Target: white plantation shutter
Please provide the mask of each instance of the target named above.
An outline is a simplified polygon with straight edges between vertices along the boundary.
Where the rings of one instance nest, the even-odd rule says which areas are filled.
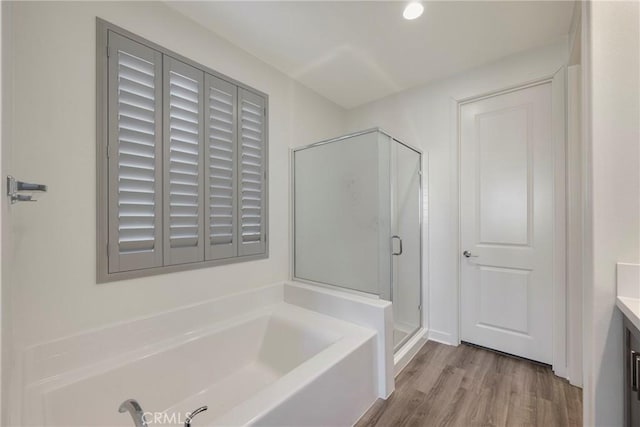
[[[228,258],[236,256],[237,252],[237,223],[236,180],[235,167],[236,163],[237,125],[236,115],[237,97],[237,87],[225,81],[210,75],[205,75],[205,82],[206,91],[205,100],[205,138],[206,152],[205,157],[206,197],[205,220],[208,224],[206,254],[208,260]]]
[[[108,140],[109,246],[109,272],[116,272],[162,266],[161,187],[161,54],[142,45],[109,31],[108,36],[108,85],[109,95],[108,111],[109,117]]]
[[[266,246],[265,242],[266,230],[265,224],[266,212],[265,198],[266,194],[265,169],[266,152],[265,148],[266,134],[265,98],[241,88],[238,89],[239,143],[238,168],[237,173],[239,188],[238,198],[239,206],[238,219],[240,244],[238,250],[240,256],[264,253]]]
[[[164,180],[164,223],[165,265],[178,264],[203,261],[204,253],[203,201],[204,197],[203,184],[203,84],[204,76],[203,72],[165,55],[164,60]]]
[[[97,258],[99,282],[129,278],[263,258],[268,255],[267,244],[267,97],[211,70],[98,19],[98,195]]]

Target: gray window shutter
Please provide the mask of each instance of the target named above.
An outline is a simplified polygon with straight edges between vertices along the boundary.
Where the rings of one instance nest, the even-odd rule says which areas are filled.
[[[164,193],[164,257],[165,265],[170,265],[204,261],[204,244],[203,209],[204,205],[203,172],[203,88],[204,72],[165,55],[164,60]]]
[[[206,247],[206,260],[230,258],[237,255],[237,205],[236,196],[237,180],[235,172],[237,146],[237,86],[210,75],[205,75],[205,81],[206,92],[205,99],[205,114],[206,120],[205,135],[207,155],[205,155],[206,168],[205,177],[208,183],[205,187],[206,198],[205,219],[208,223],[208,239]]]
[[[109,273],[162,266],[162,240],[161,217],[162,196],[161,167],[161,102],[162,98],[161,53],[109,31],[108,36],[108,107],[109,121],[108,138],[109,248]]]
[[[238,92],[239,139],[240,137],[237,173],[240,188],[239,197],[239,210],[238,214],[240,234],[239,256],[259,254],[265,253],[266,245],[266,184],[265,180],[266,138],[266,116],[265,111],[266,103],[264,98],[239,87]]]

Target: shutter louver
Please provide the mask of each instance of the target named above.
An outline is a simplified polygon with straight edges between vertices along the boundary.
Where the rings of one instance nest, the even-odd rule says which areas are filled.
[[[240,150],[238,165],[238,179],[240,187],[239,200],[240,209],[239,216],[241,245],[239,251],[239,255],[251,255],[265,252],[265,183],[264,178],[265,150],[264,145],[266,128],[265,123],[265,99],[244,89],[239,89],[239,103],[238,107],[240,124],[239,128]]]
[[[121,253],[148,251],[153,250],[155,243],[155,120],[154,64],[135,57],[125,52],[118,51],[119,70],[118,93],[118,131],[119,135],[118,154],[119,170],[118,197],[119,215],[118,213],[119,244]]]
[[[161,136],[160,117],[161,104],[160,53],[132,41],[109,33],[109,47],[112,53],[109,58],[109,86],[110,94],[108,107],[110,120],[109,135],[109,195],[111,210],[109,225],[110,242],[118,242],[109,246],[109,271],[123,271],[154,267],[162,264],[160,207],[161,203],[160,160]]]
[[[208,92],[207,107],[205,111],[207,119],[206,130],[208,149],[206,174],[208,179],[207,192],[207,214],[205,218],[208,222],[208,234],[209,238],[207,255],[207,259],[219,259],[232,257],[236,255],[236,200],[235,196],[236,130],[236,120],[235,111],[237,99],[235,86],[215,77],[206,75],[206,85]]]
[[[129,33],[121,36],[118,28],[103,22],[98,34],[98,207],[97,224],[98,282],[138,277],[247,260],[261,259],[267,256],[267,144],[268,132],[266,96],[229,79]]]
[[[172,58],[165,56],[164,66],[165,70],[165,181],[165,265],[202,261],[205,257],[202,239],[202,138],[202,90],[203,73],[196,69]]]

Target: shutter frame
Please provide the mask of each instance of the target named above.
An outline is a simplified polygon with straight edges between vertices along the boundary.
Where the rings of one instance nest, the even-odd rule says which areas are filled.
[[[163,55],[168,56],[233,85],[236,89],[241,88],[260,96],[265,100],[264,169],[268,170],[268,95],[239,81],[181,55],[125,29],[96,17],[96,89],[97,179],[96,246],[97,282],[101,283],[138,278],[268,258],[269,247],[267,241],[269,229],[268,216],[268,186],[264,186],[264,229],[265,247],[262,253],[240,255],[238,249],[232,257],[208,259],[199,262],[168,265],[164,263],[164,174],[163,170],[164,112],[164,78]],[[143,51],[137,55],[145,59],[154,66],[134,67],[134,71],[142,71],[148,75],[153,75],[153,96],[144,90],[143,105],[136,106],[153,112],[154,133],[145,128],[142,133],[146,138],[150,136],[151,142],[147,142],[147,147],[153,147],[153,155],[144,155],[144,147],[137,147],[140,151],[125,153],[155,159],[152,175],[147,181],[135,182],[129,176],[124,189],[129,202],[150,201],[147,193],[153,193],[154,215],[132,213],[133,218],[125,213],[124,219],[146,220],[145,216],[153,217],[153,225],[144,229],[154,229],[154,234],[129,235],[134,243],[154,243],[148,246],[149,253],[120,253],[118,234],[118,166],[114,167],[113,158],[120,155],[117,139],[117,113],[113,112],[113,103],[118,104],[117,96],[113,95],[114,71],[112,56],[118,55],[114,41],[118,38],[133,49],[124,49],[130,52]],[[141,131],[134,123],[134,127],[126,129],[128,150],[131,142],[137,143],[145,141],[132,141],[130,131]],[[140,184],[141,188],[129,188],[129,184]],[[147,188],[144,184],[153,181],[153,188]],[[132,207],[130,203],[123,206],[128,209]],[[237,216],[233,217],[237,227]],[[236,176],[238,167],[234,164]],[[125,243],[129,249],[132,243]],[[265,183],[269,179],[265,173]],[[147,177],[143,172],[142,178]]]
[[[163,212],[164,246],[164,266],[204,261],[204,193],[203,189],[204,185],[203,174],[204,170],[203,103],[204,72],[169,56],[163,54],[163,91],[164,95],[163,110],[163,124],[164,128],[163,149],[163,193],[164,197]],[[172,72],[196,81],[198,85],[197,104],[198,131],[197,142],[198,146],[197,153],[198,164],[197,169],[198,176],[197,181],[197,243],[193,245],[181,246],[175,245],[171,234],[172,216],[172,187],[171,183],[172,175],[171,169],[172,155],[172,121],[171,76]]]
[[[238,139],[238,113],[237,109],[238,99],[238,91],[237,86],[209,74],[205,74],[205,175],[205,209],[206,237],[205,256],[207,260],[214,260],[232,258],[237,257],[238,243],[238,190],[237,167]],[[223,119],[224,115],[211,109],[219,107],[212,102],[212,97],[215,92],[227,95],[231,98],[231,124],[230,128],[231,168],[231,243],[213,243],[213,231],[218,225],[212,217],[215,213],[214,201],[211,196],[217,196],[211,187],[212,183],[211,176],[214,172],[216,165],[223,166],[223,162],[216,164],[216,160],[212,159],[211,155],[214,154],[215,145],[222,145],[220,141],[216,142],[216,134],[212,133],[211,127],[212,123],[211,116],[216,115]]]
[[[238,197],[238,256],[244,256],[266,254],[267,214],[267,188],[266,175],[267,153],[267,118],[266,111],[267,105],[266,98],[243,88],[238,88],[238,150],[236,172],[238,183],[237,193]],[[244,195],[246,190],[251,188],[251,184],[246,182],[243,173],[252,173],[259,169],[260,190],[259,197],[260,212],[258,220],[260,225],[258,240],[245,240],[245,227],[248,229],[253,220],[245,217],[245,209],[250,206],[248,201],[245,205]],[[258,168],[250,167],[243,163],[252,149],[251,145],[256,145],[256,133],[246,129],[244,125],[249,125],[253,128],[259,129],[261,154]],[[255,116],[243,110],[245,106],[251,108],[258,107],[260,114],[260,125],[254,122]]]
[[[108,149],[110,153],[108,160],[108,223],[109,245],[108,249],[109,257],[108,267],[109,273],[137,270],[162,266],[162,224],[161,220],[162,194],[162,84],[161,64],[162,55],[156,51],[108,30],[107,38],[108,47],[111,53],[108,58]],[[120,216],[121,209],[119,204],[120,194],[120,120],[119,96],[120,58],[120,52],[152,64],[154,72],[153,79],[154,106],[152,127],[154,132],[153,143],[154,162],[153,189],[154,199],[153,206],[154,216],[153,225],[154,237],[152,250],[133,252],[121,251],[120,236]]]

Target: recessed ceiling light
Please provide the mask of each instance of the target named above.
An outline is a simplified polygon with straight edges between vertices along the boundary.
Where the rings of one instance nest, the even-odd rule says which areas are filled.
[[[405,8],[403,13],[403,17],[408,20],[412,20],[417,18],[421,16],[424,10],[423,5],[418,1],[411,1]]]

